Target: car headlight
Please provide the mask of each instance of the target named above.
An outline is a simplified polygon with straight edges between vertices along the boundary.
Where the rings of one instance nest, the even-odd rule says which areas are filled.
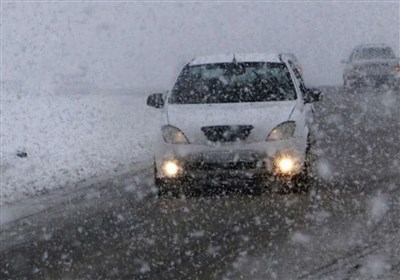
[[[285,153],[280,155],[275,158],[275,170],[278,174],[285,175],[292,175],[298,173],[300,170],[302,165],[300,163],[297,157],[293,154],[289,153]]]
[[[296,123],[293,121],[289,121],[280,124],[273,129],[268,136],[267,141],[285,140],[293,136],[296,128]]]
[[[168,160],[164,162],[162,167],[163,173],[168,177],[172,177],[170,178],[177,176],[178,172],[180,171],[180,167],[176,161]]]
[[[185,135],[184,135],[182,131],[175,127],[170,125],[166,125],[162,127],[162,134],[165,142],[173,144],[189,144],[189,143]]]

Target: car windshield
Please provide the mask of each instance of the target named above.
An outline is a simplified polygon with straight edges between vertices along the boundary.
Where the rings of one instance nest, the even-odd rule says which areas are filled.
[[[393,59],[395,58],[395,54],[393,52],[391,48],[362,48],[364,49],[357,50],[356,54],[354,58],[356,60],[360,60],[379,59]]]
[[[296,99],[296,92],[288,70],[284,63],[280,63],[249,62],[247,63],[221,63],[189,66],[184,68],[174,87],[168,103],[175,104],[196,104],[219,103],[253,102],[284,101]]]

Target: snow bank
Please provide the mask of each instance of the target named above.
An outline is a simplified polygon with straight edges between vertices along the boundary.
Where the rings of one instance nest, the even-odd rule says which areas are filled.
[[[2,151],[1,174],[2,204],[10,203],[28,196],[44,193],[51,189],[68,185],[93,177],[125,171],[133,170],[136,162],[150,160],[151,141],[156,128],[157,115],[152,110],[150,117],[146,108],[145,101],[148,92],[140,94],[131,90],[104,90],[84,88],[58,90],[53,94],[48,92],[39,94],[27,93],[18,82],[10,82],[3,85],[2,101],[2,127],[1,131]]]

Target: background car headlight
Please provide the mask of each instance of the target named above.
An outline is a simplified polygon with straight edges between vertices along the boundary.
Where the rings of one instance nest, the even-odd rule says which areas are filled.
[[[162,131],[163,137],[165,142],[173,144],[189,144],[189,143],[186,137],[181,130],[173,126],[167,125],[162,127]]]
[[[271,141],[282,140],[287,139],[293,136],[295,131],[296,125],[294,121],[289,121],[280,124],[273,129],[268,136],[267,141]]]

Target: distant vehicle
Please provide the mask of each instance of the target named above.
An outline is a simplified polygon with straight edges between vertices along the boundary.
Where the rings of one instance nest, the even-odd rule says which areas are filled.
[[[400,79],[400,71],[399,58],[397,58],[391,47],[383,44],[369,44],[367,45],[359,45],[352,51],[348,60],[342,61],[345,65],[345,68],[343,74],[343,82],[345,88],[349,88],[361,86],[379,86],[385,84],[398,86]]]
[[[298,72],[301,74],[303,73],[303,69],[298,59],[295,54],[291,53],[284,53],[281,55],[285,55],[288,59],[292,61]]]
[[[155,158],[154,166],[155,172],[155,182],[160,195],[172,192],[191,191],[205,181],[209,183],[231,183],[240,182],[239,187],[249,186],[243,182],[259,182],[249,185],[258,188],[249,191],[261,190],[257,186],[273,179],[285,182],[296,188],[304,191],[307,187],[306,183],[309,178],[309,153],[311,144],[309,127],[313,102],[320,100],[321,91],[306,89],[300,75],[292,63],[284,55],[248,54],[233,54],[227,55],[200,57],[193,60],[183,68],[171,92],[165,94],[153,94],[148,97],[146,105],[163,109],[164,122],[161,128],[161,151]]]

